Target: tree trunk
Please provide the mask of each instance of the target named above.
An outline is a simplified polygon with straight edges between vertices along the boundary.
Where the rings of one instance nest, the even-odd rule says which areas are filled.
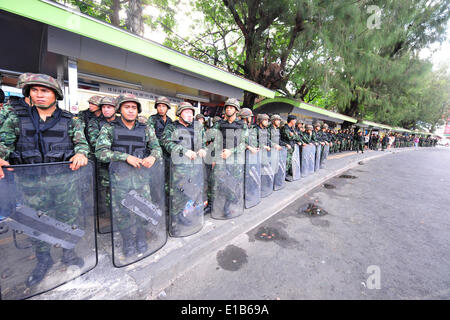
[[[120,1],[121,0],[113,0],[113,3],[111,8],[112,12],[110,16],[111,24],[115,26],[120,27],[120,20],[119,13],[121,8]]]
[[[140,0],[129,0],[129,7],[127,11],[127,26],[130,32],[131,32],[138,35],[143,36],[144,32],[144,26],[142,16],[142,12],[143,10],[142,5],[142,1]]]

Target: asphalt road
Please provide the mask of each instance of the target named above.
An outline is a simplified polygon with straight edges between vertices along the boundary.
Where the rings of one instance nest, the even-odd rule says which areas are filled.
[[[201,264],[177,280],[160,294],[160,299],[263,299],[450,299],[450,149],[426,148],[416,151],[393,154],[364,163],[305,195],[271,218],[204,259]]]

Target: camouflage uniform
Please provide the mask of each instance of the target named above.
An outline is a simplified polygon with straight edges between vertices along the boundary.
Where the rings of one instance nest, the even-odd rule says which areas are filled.
[[[292,148],[287,150],[286,167],[286,176],[290,175],[291,177],[292,175],[292,157],[296,143],[302,140],[300,138],[297,134],[295,130],[295,124],[292,128],[286,123],[281,129],[280,135],[281,139],[284,143],[289,144]],[[296,119],[296,117],[292,117],[292,119]]]
[[[17,107],[10,111],[0,130],[0,159],[9,160],[11,165],[68,161],[74,154],[80,154],[89,157],[89,146],[84,135],[82,122],[76,117],[65,111],[60,110],[57,106],[53,114],[44,121],[40,118],[36,105]],[[75,224],[82,209],[82,203],[78,197],[79,191],[75,190],[77,176],[70,172],[61,173],[58,167],[40,168],[46,174],[39,177],[39,171],[34,175],[22,177],[15,182],[23,186],[23,203],[35,210],[43,211],[50,217],[67,224]],[[27,286],[31,287],[40,282],[54,263],[50,254],[51,245],[43,241],[31,239],[38,263],[27,281]],[[24,80],[22,91],[25,97],[29,96],[30,88],[34,86],[44,86],[54,91],[56,100],[47,107],[55,106],[58,100],[63,100],[62,91],[57,81],[48,75],[40,74],[28,74]],[[81,267],[84,263],[82,259],[76,256],[73,250],[63,249],[62,262],[66,264],[75,264]],[[55,130],[64,136],[59,140],[55,140],[55,133],[49,133]],[[33,157],[27,157],[30,153]]]
[[[169,189],[170,217],[170,232],[172,236],[182,236],[189,235],[182,231],[179,225],[183,226],[191,226],[196,217],[191,216],[195,213],[203,213],[203,187],[204,183],[203,178],[203,165],[201,159],[191,160],[184,155],[188,151],[197,152],[202,149],[206,151],[205,139],[203,133],[203,126],[196,121],[186,126],[178,120],[167,125],[161,138],[161,145],[166,152],[171,155],[171,162],[170,169],[171,171]],[[176,115],[180,117],[183,110],[189,109],[195,112],[195,108],[188,102],[182,102],[177,110]],[[191,205],[197,209],[190,210],[188,205]],[[183,191],[189,191],[189,195]]]

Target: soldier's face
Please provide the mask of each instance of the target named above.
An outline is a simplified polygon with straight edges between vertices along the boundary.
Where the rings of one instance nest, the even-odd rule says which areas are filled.
[[[227,117],[232,117],[236,112],[236,108],[232,106],[226,106],[225,111]]]
[[[281,120],[275,120],[274,123],[277,128],[280,127]]]
[[[94,104],[89,104],[89,111],[93,113],[94,113],[100,109],[99,106],[98,106]]]
[[[205,120],[204,118],[199,118],[198,121],[200,124],[204,124]]]
[[[54,91],[49,88],[42,86],[32,86],[30,89],[30,95],[31,99],[36,106],[48,106],[56,101],[56,96]]]
[[[166,115],[166,114],[168,110],[168,109],[167,105],[161,103],[156,106],[157,112],[158,114],[162,116]]]
[[[189,109],[186,109],[181,112],[180,116],[185,122],[189,124],[192,123],[194,118],[193,111]]]
[[[136,103],[134,102],[126,102],[122,104],[120,108],[122,117],[126,120],[129,121],[133,121],[137,119],[138,113],[138,107]]]
[[[269,120],[265,119],[261,121],[263,122],[262,123],[263,127],[268,127],[269,123]]]
[[[102,113],[104,117],[108,119],[114,116],[115,112],[115,107],[111,105],[102,105]]]

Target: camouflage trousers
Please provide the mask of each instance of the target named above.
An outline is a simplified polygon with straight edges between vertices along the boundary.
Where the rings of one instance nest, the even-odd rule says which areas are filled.
[[[37,211],[40,211],[47,216],[54,219],[69,225],[81,224],[78,222],[81,215],[82,205],[80,198],[80,194],[79,185],[76,180],[71,174],[66,175],[59,175],[43,177],[41,179],[32,181],[20,181],[22,184],[22,198],[23,204]],[[52,245],[43,241],[35,239],[31,239],[32,245],[36,252],[49,252]]]
[[[212,202],[219,195],[229,201],[233,202],[237,202],[244,196],[235,190],[240,190],[239,185],[243,184],[244,170],[244,164],[216,164],[212,170],[212,180],[211,196]]]
[[[290,148],[292,149],[287,149],[286,166],[286,176],[291,175],[292,177],[292,157],[294,152],[294,148]]]

